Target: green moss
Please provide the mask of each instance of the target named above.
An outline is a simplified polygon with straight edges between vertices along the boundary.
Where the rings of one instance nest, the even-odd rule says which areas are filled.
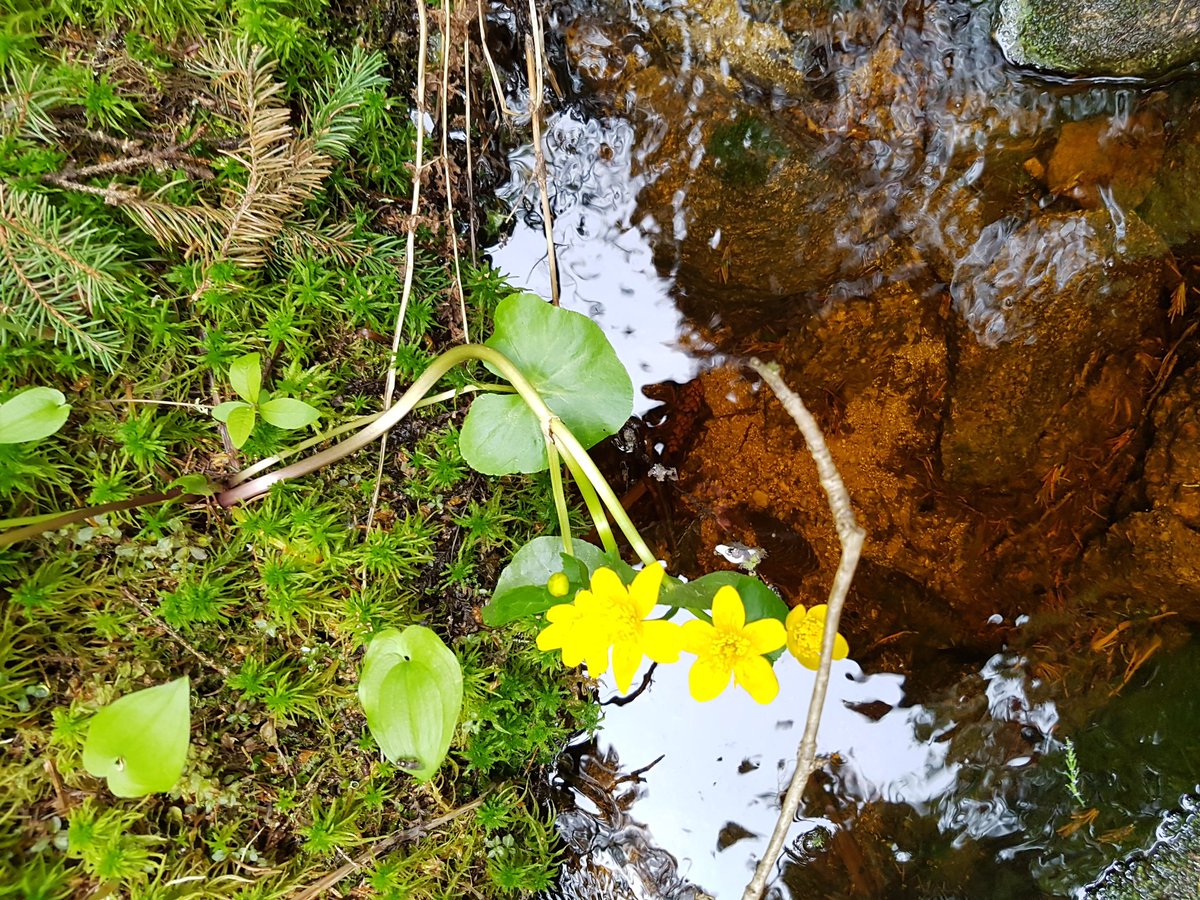
[[[556,866],[557,846],[544,812],[528,799],[539,771],[575,730],[595,723],[596,709],[522,634],[480,632],[473,617],[511,546],[554,526],[547,481],[513,477],[498,485],[469,472],[458,453],[456,424],[465,405],[452,403],[411,417],[389,440],[376,525],[365,533],[377,457],[367,452],[235,510],[180,502],[115,513],[0,551],[0,575],[11,595],[0,616],[0,896],[279,897],[291,895],[375,842],[492,792],[509,799],[489,819],[468,815],[368,862],[341,886],[390,897],[510,896],[546,883]],[[0,320],[0,397],[25,384],[57,385],[74,408],[66,429],[38,445],[0,445],[0,498],[11,516],[27,516],[161,489],[182,473],[222,475],[287,446],[295,436],[263,426],[233,459],[206,409],[226,387],[229,362],[248,351],[263,355],[267,388],[303,398],[332,425],[377,409],[390,348],[363,335],[391,334],[404,271],[404,241],[375,219],[378,194],[407,194],[414,148],[408,108],[412,77],[399,66],[390,85],[367,91],[359,139],[288,222],[293,225],[250,266],[153,239],[123,209],[91,194],[46,185],[41,175],[112,158],[113,147],[78,136],[13,130],[0,122],[0,176],[5,190],[35,190],[53,213],[49,237],[60,223],[86,223],[96,247],[122,262],[112,272],[122,301],[95,308],[98,327],[112,334],[111,364],[9,318]],[[150,168],[117,179],[176,206],[219,203],[224,192],[244,189],[247,173],[224,153],[243,131],[198,102],[176,34],[195,34],[206,45],[247,36],[271,48],[298,127],[338,58],[327,4],[242,0],[212,4],[163,0],[71,0],[43,14],[36,3],[0,37],[0,68],[48,77],[29,112],[109,133],[204,134],[190,151],[212,178]],[[471,687],[466,718],[439,778],[422,787],[379,759],[354,696],[362,646],[374,631],[418,622],[434,627],[463,659]],[[194,684],[192,746],[177,791],[132,802],[114,798],[81,768],[80,755],[91,713],[120,694],[187,673]],[[454,339],[446,314],[451,279],[437,234],[421,240],[398,367],[402,381],[420,371],[433,350]],[[465,267],[471,335],[486,333],[494,305],[510,290],[492,269]],[[77,20],[122,34],[124,49],[72,25],[77,68],[56,69],[61,30]]]

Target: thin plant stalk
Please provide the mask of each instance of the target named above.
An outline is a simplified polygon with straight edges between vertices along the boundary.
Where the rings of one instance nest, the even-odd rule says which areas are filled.
[[[547,432],[545,442],[553,496],[564,550],[567,555],[574,556],[568,509],[567,508],[562,476],[559,455],[553,440]]]
[[[619,552],[617,544],[603,506],[592,484],[579,468],[573,457],[564,457],[566,462],[595,527],[602,545],[606,552],[615,554]]]
[[[390,408],[396,387],[397,373],[396,360],[399,350],[407,308],[411,296],[415,265],[415,241],[424,163],[425,80],[427,63],[428,21],[424,0],[415,0],[419,21],[418,60],[416,87],[416,132],[410,214],[407,229],[405,268],[400,303],[393,335],[389,364],[386,376],[383,403],[384,411]],[[380,436],[379,455],[372,498],[370,503],[365,532],[370,532],[381,492],[383,468],[386,455],[387,429]]]
[[[585,480],[589,482],[596,491],[610,515],[640,560],[647,565],[652,565],[657,561],[624,509],[620,501],[596,465],[571,431],[555,416],[549,424],[564,459],[574,460]]]
[[[543,75],[544,65],[544,36],[534,0],[529,1],[532,36],[527,38],[525,48],[535,163],[535,175],[539,189],[541,210],[547,247],[547,259],[551,292],[551,301],[554,306],[559,306],[559,282],[553,230],[553,220],[549,200],[545,159],[542,140],[541,121],[544,87]]]
[[[816,766],[816,740],[828,687],[834,647],[842,611],[865,539],[865,532],[857,525],[848,493],[830,453],[821,429],[798,395],[786,385],[775,368],[754,359],[748,364],[767,383],[796,424],[817,467],[820,484],[827,496],[842,551],[828,599],[820,659],[804,729],[797,751],[797,763],[768,846],[743,894],[743,900],[760,900],[800,807],[804,788]]]

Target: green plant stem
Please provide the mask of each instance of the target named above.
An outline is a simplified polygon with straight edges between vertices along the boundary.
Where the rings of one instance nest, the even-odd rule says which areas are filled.
[[[624,509],[619,499],[586,451],[568,428],[556,416],[550,423],[551,432],[559,443],[560,452],[569,460],[573,457],[583,476],[594,488],[610,514],[641,561],[646,565],[652,565],[657,561]]]
[[[554,440],[546,433],[545,440],[553,496],[564,550],[567,555],[574,556],[569,517],[564,490],[559,457]]]
[[[190,500],[197,499],[201,495],[185,494],[179,488],[164,492],[140,495],[126,500],[113,502],[72,511],[52,518],[38,517],[41,521],[0,534],[0,548],[6,547],[21,541],[35,537],[45,532],[55,530],[102,514],[166,502],[175,499]]]
[[[598,497],[591,483],[583,474],[573,457],[569,457],[564,454],[564,458],[596,528],[597,533],[606,552],[615,554],[619,552],[614,536],[603,506]]]
[[[459,364],[475,358],[488,363],[512,382],[529,404],[531,396],[547,414],[552,415],[536,392],[511,361],[493,349],[478,344],[467,344],[452,348],[436,358],[397,401],[376,419],[346,440],[274,472],[263,475],[219,493],[216,500],[225,507],[263,495],[274,483],[310,474],[326,465],[339,460],[376,441],[402,420],[415,407],[446,373]],[[520,383],[513,379],[510,372],[520,379]],[[541,412],[530,403],[540,418]]]
[[[322,433],[281,451],[277,455],[262,460],[231,476],[227,483],[228,487],[233,487],[289,457],[340,435],[354,430],[375,421],[383,415],[383,411],[356,417]],[[445,391],[427,397],[415,404],[413,408],[417,409],[456,398],[461,395],[474,392],[485,391],[500,393],[514,391],[510,385],[496,384],[473,384]]]

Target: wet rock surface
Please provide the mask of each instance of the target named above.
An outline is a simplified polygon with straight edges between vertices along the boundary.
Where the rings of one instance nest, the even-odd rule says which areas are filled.
[[[1200,59],[1200,7],[1176,0],[1001,0],[996,21],[996,37],[1011,62],[1076,75],[1159,76]]]
[[[951,292],[962,322],[953,338],[957,353],[941,447],[941,461],[947,482],[957,485],[1035,491],[1044,475],[1073,455],[1112,440],[1132,425],[1152,384],[1153,373],[1129,361],[1139,349],[1153,356],[1165,319],[1160,303],[1168,250],[1157,234],[1132,213],[1116,219],[1107,211],[1045,215],[1014,229],[1005,222],[989,227],[958,270]]]
[[[1200,176],[1197,86],[1049,82],[1007,66],[991,37],[990,4],[952,2],[617,4],[598,1],[561,10],[579,87],[594,87],[630,128],[630,228],[637,228],[686,323],[687,346],[716,358],[696,379],[647,390],[663,404],[628,441],[625,487],[635,520],[658,522],[655,549],[687,576],[730,566],[713,549],[738,543],[768,551],[757,571],[792,604],[823,602],[840,552],[814,466],[792,421],[738,361],[750,354],[776,362],[819,420],[869,537],[841,628],[865,673],[905,673],[903,697],[861,704],[862,714],[886,724],[912,712],[915,731],[961,781],[938,800],[897,798],[863,779],[861,760],[831,759],[806,808],[832,823],[827,838],[793,844],[778,883],[785,895],[1029,897],[1070,893],[1141,836],[1156,808],[1099,809],[1100,826],[1063,793],[1061,737],[1080,734],[1116,696],[1133,692],[1184,644],[1200,613],[1200,394],[1195,333]],[[731,861],[753,844],[742,822],[721,820],[712,838]],[[1041,713],[1061,701],[1063,720]]]
[[[1154,415],[1154,440],[1146,455],[1143,480],[1132,487],[1142,506],[1115,523],[1103,538],[1090,548],[1084,563],[1087,579],[1106,593],[1126,598],[1133,607],[1147,612],[1168,609],[1193,622],[1200,622],[1200,380],[1200,370],[1194,367],[1178,376],[1156,405]]]

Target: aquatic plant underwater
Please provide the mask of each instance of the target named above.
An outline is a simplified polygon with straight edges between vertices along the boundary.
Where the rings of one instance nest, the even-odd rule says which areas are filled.
[[[693,656],[689,681],[693,699],[706,703],[735,683],[759,703],[771,703],[780,690],[773,668],[785,648],[803,665],[817,670],[850,651],[826,605],[790,609],[774,591],[752,575],[719,571],[687,583],[664,572],[586,449],[621,429],[631,413],[632,389],[627,373],[599,327],[586,317],[524,292],[502,300],[496,309],[494,334],[482,345],[465,344],[442,353],[388,411],[373,417],[352,437],[276,471],[222,485],[189,475],[177,479],[175,499],[196,499],[208,493],[226,507],[262,496],[274,484],[311,473],[373,443],[433,394],[441,378],[455,366],[477,359],[503,381],[478,385],[459,438],[463,460],[488,476],[549,469],[561,534],[534,538],[514,553],[483,612],[484,622],[497,627],[518,619],[545,616],[536,644],[545,652],[560,651],[565,666],[587,665],[589,677],[600,677],[612,665],[619,689],[627,693],[644,656],[663,664],[679,662],[682,652]],[[368,641],[357,692],[369,729],[385,758],[416,779],[429,780],[445,759],[460,718],[464,680],[458,659],[431,628],[415,625],[377,632]],[[119,697],[93,716],[83,748],[83,766],[121,798],[171,790],[183,775],[191,726],[187,677]],[[316,421],[316,410],[302,401],[263,394],[259,357],[253,353],[232,362],[228,381],[242,400],[225,402],[211,412],[229,428],[235,447],[246,443],[258,414],[279,428],[302,428]],[[34,444],[64,426],[71,412],[60,391],[34,386],[0,405],[0,442]],[[561,468],[564,464],[582,496],[602,547],[573,538]],[[99,511],[93,508],[60,515],[43,515],[0,534],[0,548]],[[613,522],[643,564],[639,572],[623,561],[613,529]],[[670,620],[683,609],[695,617],[681,625]],[[158,494],[143,502],[163,502]]]

